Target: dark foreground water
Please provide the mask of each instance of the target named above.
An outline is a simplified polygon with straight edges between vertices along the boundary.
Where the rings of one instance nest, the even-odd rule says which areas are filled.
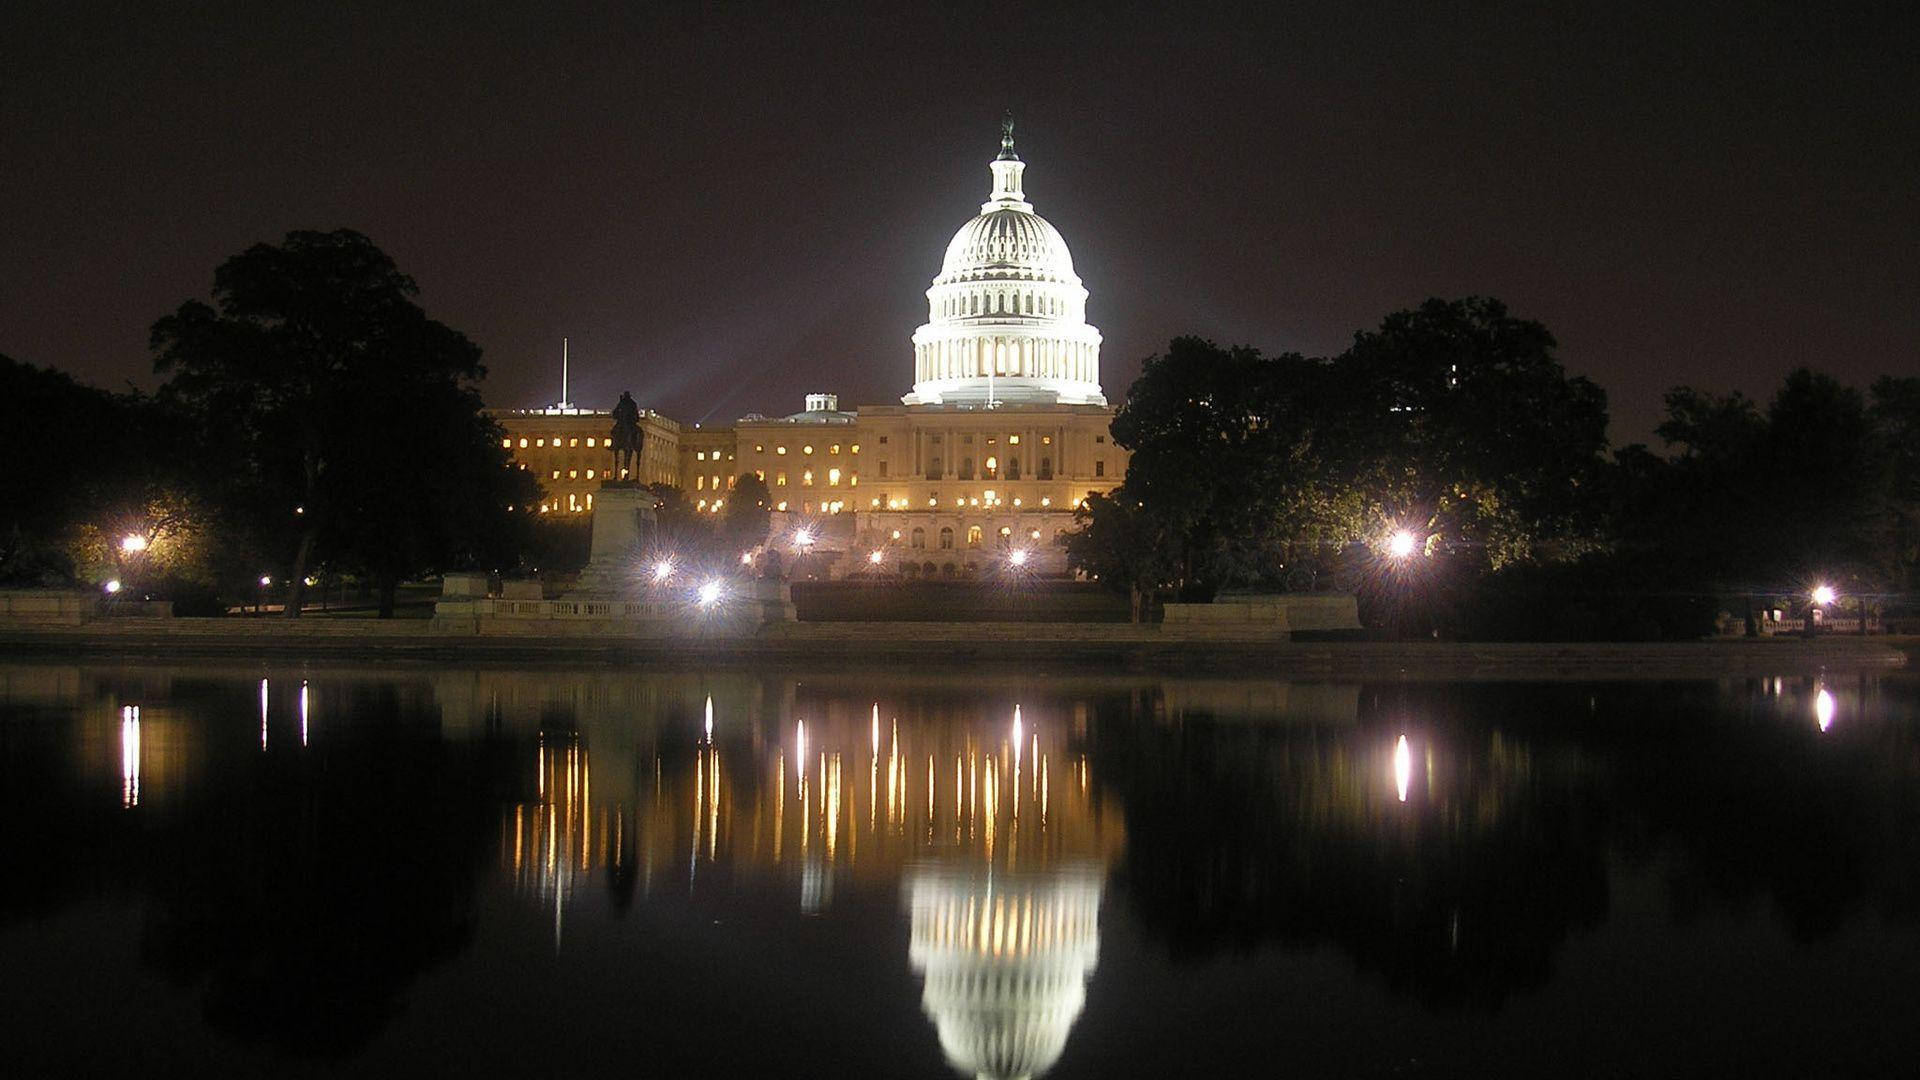
[[[0,665],[0,1036],[8,1075],[1014,1076],[1909,1075],[1920,1048],[1920,683],[1908,676],[1592,684],[1325,683],[979,674],[920,679],[878,675]]]

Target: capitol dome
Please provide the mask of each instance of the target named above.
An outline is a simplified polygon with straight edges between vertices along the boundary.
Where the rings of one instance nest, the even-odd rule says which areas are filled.
[[[911,913],[910,962],[924,978],[923,1010],[934,1023],[947,1062],[959,1073],[982,1080],[1029,1080],[1046,1072],[1062,1056],[1071,1028],[1085,1007],[1087,983],[1098,957],[1098,918],[1104,870],[1091,864],[1070,864],[1047,871],[997,875],[990,871],[924,865],[909,873],[908,890]]]
[[[928,291],[930,320],[915,333],[915,385],[902,399],[907,405],[956,403],[990,407],[1001,404],[1106,404],[1098,379],[1099,331],[1085,322],[1086,290],[1075,273],[1071,253],[1061,233],[1027,202],[1021,185],[1025,165],[1014,152],[1010,119],[1003,127],[1001,154],[990,164],[995,186],[979,214],[960,228],[948,245],[940,273]]]

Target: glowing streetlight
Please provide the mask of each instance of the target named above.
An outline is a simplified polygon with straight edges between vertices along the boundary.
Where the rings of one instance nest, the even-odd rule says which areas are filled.
[[[868,560],[872,565],[879,565],[883,563],[884,559],[884,551],[877,549],[869,553]]]
[[[1404,559],[1413,555],[1419,547],[1419,539],[1410,531],[1403,529],[1394,533],[1388,540],[1387,548],[1389,555],[1397,559]]]
[[[704,583],[699,587],[697,595],[699,604],[703,607],[711,607],[721,599],[722,585],[718,580],[711,580]]]
[[[815,538],[810,531],[803,529],[796,531],[793,540],[795,547],[803,551],[809,547],[815,542]]]
[[[740,561],[742,565],[751,565],[753,561],[753,554],[750,550],[741,554]]]
[[[654,582],[658,583],[666,581],[673,574],[674,564],[670,559],[663,559],[653,564],[652,575]]]
[[[135,554],[146,551],[150,545],[146,537],[138,534],[128,534],[120,541],[120,547],[123,552],[129,554]]]
[[[115,594],[122,590],[122,583],[117,579],[112,579],[104,583],[103,587],[105,592],[109,594]]]
[[[1812,590],[1811,597],[1815,604],[1823,607],[1834,603],[1837,598],[1837,593],[1831,586],[1823,584]]]
[[[264,575],[259,578],[259,585],[263,587],[268,587],[272,585],[273,581],[270,575]]]
[[[1028,553],[1023,549],[1016,549],[1009,554],[1009,561],[1012,566],[1017,567],[1022,567],[1028,562]]]

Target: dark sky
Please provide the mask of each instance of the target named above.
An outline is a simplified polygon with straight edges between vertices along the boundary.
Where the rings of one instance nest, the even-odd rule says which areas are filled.
[[[1618,439],[1647,438],[1664,388],[1681,382],[1766,395],[1789,367],[1809,363],[1853,380],[1920,369],[1920,232],[1915,193],[1920,141],[1920,19],[1907,4],[1660,5],[1275,3],[1248,10],[968,3],[918,10],[850,5],[269,3],[108,5],[13,0],[0,19],[0,352],[106,385],[151,384],[147,327],[187,297],[205,296],[221,259],[294,228],[352,227],[368,234],[421,283],[423,305],[486,349],[489,403],[523,407],[557,397],[560,336],[573,338],[576,401],[606,407],[621,389],[690,422],[796,410],[805,391],[836,390],[844,403],[894,401],[911,383],[910,343],[947,240],[986,196],[1000,110],[1015,109],[1030,199],[1068,238],[1103,335],[1103,384],[1117,402],[1143,359],[1180,332],[1312,355],[1338,352],[1356,330],[1429,296],[1494,295],[1556,332],[1567,364],[1610,390]]]

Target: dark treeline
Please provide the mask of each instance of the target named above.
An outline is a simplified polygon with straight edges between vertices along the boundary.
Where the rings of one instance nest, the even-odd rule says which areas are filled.
[[[1663,455],[1638,444],[1610,450],[1605,392],[1587,379],[1566,374],[1545,326],[1513,317],[1495,299],[1469,298],[1392,314],[1338,357],[1272,356],[1185,336],[1148,362],[1113,421],[1113,439],[1133,454],[1122,487],[1088,501],[1068,548],[1076,564],[1133,595],[1137,609],[1160,599],[1206,600],[1227,589],[1358,591],[1368,623],[1419,634],[1547,639],[1692,637],[1711,632],[1722,611],[1744,620],[1766,605],[1804,610],[1809,591],[1822,583],[1839,591],[1841,615],[1906,613],[1920,579],[1920,378],[1884,377],[1864,392],[1807,369],[1793,372],[1767,403],[1680,387],[1667,395]]]
[[[535,481],[510,465],[498,427],[481,412],[479,348],[418,308],[416,284],[363,235],[342,231],[290,233],[281,245],[256,244],[216,270],[211,304],[191,299],[152,326],[155,371],[168,377],[156,395],[114,395],[78,386],[63,376],[0,357],[0,410],[27,459],[6,473],[7,495],[0,520],[0,582],[44,584],[113,582],[129,594],[166,596],[191,613],[272,597],[297,615],[305,589],[325,581],[351,580],[371,590],[388,615],[400,581],[443,570],[514,568],[531,549]]]

